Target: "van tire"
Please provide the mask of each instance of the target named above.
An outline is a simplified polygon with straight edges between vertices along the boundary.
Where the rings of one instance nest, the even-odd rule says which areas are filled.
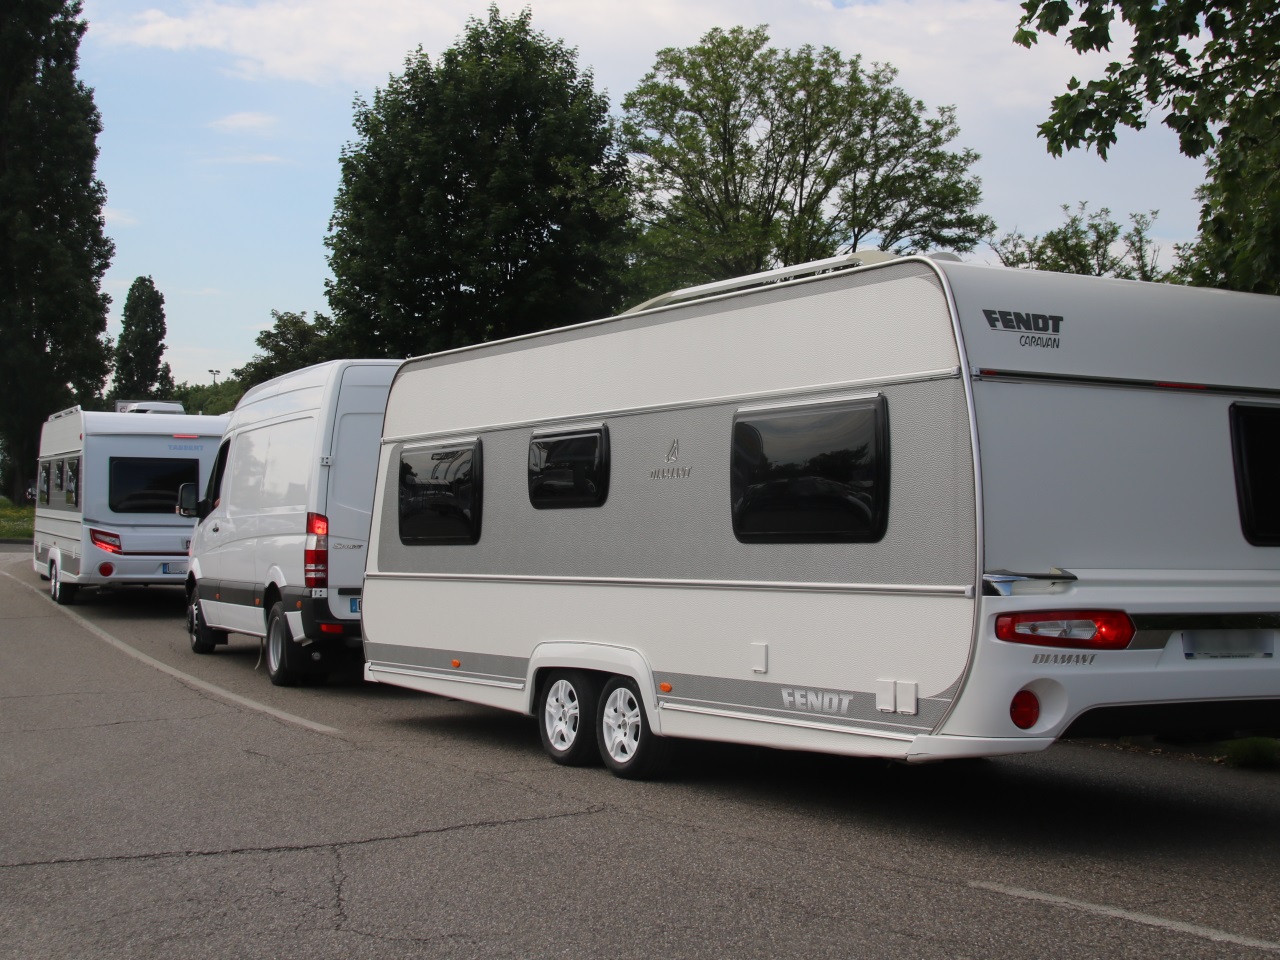
[[[545,752],[556,763],[569,766],[586,766],[599,762],[598,742],[594,734],[599,698],[598,682],[589,674],[578,671],[557,671],[550,672],[541,687],[537,712],[541,742]]]
[[[626,779],[646,779],[660,775],[669,763],[671,748],[669,741],[654,734],[648,721],[643,702],[635,682],[626,677],[615,676],[606,683],[600,697],[596,726],[600,755],[606,767],[616,776]]]
[[[79,585],[68,584],[61,581],[59,570],[56,562],[50,565],[49,574],[51,599],[58,605],[69,605],[74,604]]]
[[[198,588],[193,587],[188,594],[187,625],[192,653],[210,655],[218,644],[226,642],[226,632],[210,628],[205,621],[199,601]]]
[[[292,635],[284,609],[283,603],[277,602],[271,608],[268,618],[265,642],[266,648],[266,660],[268,676],[272,684],[278,686],[295,686],[301,681],[302,675],[296,668],[295,664],[301,650],[293,640]]]

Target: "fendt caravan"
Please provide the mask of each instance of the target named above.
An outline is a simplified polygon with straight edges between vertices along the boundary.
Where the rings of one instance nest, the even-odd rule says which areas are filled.
[[[148,414],[84,411],[78,406],[51,415],[41,429],[33,549],[33,568],[50,581],[51,595],[57,603],[73,603],[79,588],[158,584],[181,585],[187,578],[187,554],[193,523],[175,513],[181,484],[202,482],[207,476],[228,418],[167,413]]]
[[[536,715],[547,752],[561,763],[603,762],[622,777],[647,774],[675,737],[920,761],[1038,751],[1064,735],[1276,726],[1280,707],[1280,298],[998,268],[923,257],[871,260],[857,255],[670,294],[621,317],[407,361],[390,388],[364,597],[366,678]]]
[[[328,672],[348,651],[354,660],[361,649],[360,603],[382,419],[389,385],[400,362],[391,360],[339,360],[304,368],[250,388],[234,410],[202,500],[194,486],[182,489],[182,511],[199,519],[192,541],[187,623],[192,651],[209,654],[234,631],[264,640],[267,670],[273,684],[287,685]]]

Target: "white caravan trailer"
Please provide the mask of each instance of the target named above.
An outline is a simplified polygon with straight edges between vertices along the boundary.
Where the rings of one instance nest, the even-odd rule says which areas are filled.
[[[33,568],[50,581],[52,598],[59,603],[72,603],[80,586],[107,587],[147,584],[183,584],[187,575],[187,555],[193,524],[175,513],[180,484],[206,479],[228,417],[83,411],[78,405],[50,416],[42,428],[39,452],[33,555]]]
[[[364,600],[366,678],[536,715],[548,753],[563,763],[602,760],[621,776],[644,775],[672,738],[694,738],[915,761],[1036,751],[1065,735],[1276,726],[1280,709],[1280,298],[1025,271],[910,256],[849,270],[857,255],[672,294],[621,317],[406,361],[388,396]]]
[[[268,677],[277,685],[290,685],[310,675],[322,675],[348,651],[357,656],[361,647],[360,604],[382,419],[389,387],[399,360],[340,360],[300,369],[249,389],[234,409],[202,500],[194,486],[182,490],[182,511],[199,519],[192,542],[190,575],[187,579],[189,637],[193,653],[210,654],[232,631],[264,639]]]

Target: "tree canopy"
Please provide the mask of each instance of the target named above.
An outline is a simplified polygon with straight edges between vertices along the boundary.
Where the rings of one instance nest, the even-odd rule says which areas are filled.
[[[1117,140],[1118,127],[1144,128],[1152,111],[1163,112],[1162,122],[1177,133],[1183,154],[1207,158],[1207,181],[1198,195],[1202,203],[1199,239],[1180,250],[1179,273],[1196,283],[1257,292],[1280,293],[1280,79],[1280,12],[1272,0],[1026,0],[1014,40],[1027,47],[1037,42],[1041,32],[1054,36],[1065,30],[1067,43],[1080,53],[1110,49],[1120,19],[1133,36],[1126,58],[1110,62],[1102,78],[1085,83],[1073,77],[1064,93],[1054,99],[1050,116],[1039,128],[1052,154],[1079,147],[1095,149],[1104,159]]]
[[[6,401],[0,405],[0,437],[14,465],[35,463],[41,426],[49,414],[70,404],[99,397],[109,372],[111,344],[105,335],[110,298],[99,289],[115,248],[104,232],[105,189],[95,175],[100,118],[90,89],[76,78],[79,44],[86,28],[79,0],[25,0],[9,5],[0,21],[0,229],[0,380],[6,384]],[[21,494],[22,468],[9,471],[13,493]]]
[[[261,351],[245,365],[232,371],[232,378],[239,382],[243,390],[297,369],[341,357],[339,347],[333,334],[333,321],[325,315],[317,312],[313,322],[308,322],[306,312],[272,311],[273,326],[257,335],[256,342]]]
[[[977,209],[981,182],[969,172],[978,154],[950,147],[959,132],[953,107],[942,107],[934,114],[895,85],[897,71],[887,63],[864,67],[859,56],[847,59],[830,47],[780,51],[770,46],[767,27],[712,29],[692,48],[660,50],[654,67],[623,101],[625,133],[641,189],[640,216],[645,231],[640,260],[665,286],[704,282],[832,255],[839,249],[874,243],[882,249],[973,248],[993,226]]]
[[[327,286],[335,331],[347,356],[401,357],[608,315],[620,302],[629,201],[627,169],[608,115],[608,100],[593,89],[592,74],[578,70],[575,51],[532,29],[530,11],[506,20],[491,6],[487,20],[471,19],[462,38],[435,62],[419,49],[369,104],[358,98],[355,104],[356,141],[342,150],[341,181],[327,240],[334,279]]]
[[[122,400],[167,399],[173,392],[174,384],[169,363],[161,361],[165,350],[166,327],[163,296],[149,275],[134,280],[127,295],[123,309],[123,326],[114,349],[115,367],[113,398]]]
[[[1040,235],[1028,237],[1016,230],[987,242],[1003,266],[1094,276],[1148,281],[1165,280],[1168,275],[1157,266],[1159,250],[1150,238],[1150,229],[1158,215],[1158,211],[1130,214],[1128,231],[1113,219],[1107,207],[1091,212],[1086,202],[1080,202],[1074,212],[1068,204],[1061,207],[1066,219],[1063,224]]]

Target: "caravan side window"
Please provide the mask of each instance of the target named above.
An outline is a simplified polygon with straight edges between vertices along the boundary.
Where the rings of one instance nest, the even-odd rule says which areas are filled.
[[[745,543],[878,542],[885,534],[888,516],[889,476],[889,448],[887,406],[883,395],[795,409],[755,409],[738,411],[733,427],[730,487],[733,529],[738,540]]]
[[[77,508],[80,504],[79,491],[79,475],[80,461],[78,457],[66,461],[65,480],[65,499],[67,504]]]
[[[64,461],[60,460],[53,463],[53,492],[61,492],[64,488]]]
[[[603,504],[608,496],[610,469],[607,426],[591,429],[533,436],[529,446],[528,491],[531,504],[537,509],[595,507]]]
[[[38,482],[38,503],[45,505],[50,505],[51,463],[47,461],[40,464]]]
[[[1249,543],[1256,546],[1280,546],[1280,406],[1271,406],[1234,403],[1230,411],[1238,502],[1243,533]]]
[[[475,544],[480,540],[482,505],[482,448],[480,439],[467,442],[407,449],[401,452],[399,471],[399,535],[403,544]]]

